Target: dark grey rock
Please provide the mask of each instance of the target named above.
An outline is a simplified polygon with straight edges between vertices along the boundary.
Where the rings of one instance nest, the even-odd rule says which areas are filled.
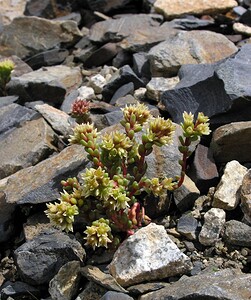
[[[251,274],[244,274],[237,270],[232,269],[227,269],[216,272],[210,269],[210,270],[202,274],[190,277],[183,276],[179,281],[175,282],[171,285],[160,290],[146,294],[140,297],[139,300],[147,300],[166,299],[175,300],[192,299],[197,300],[201,299],[228,300],[247,300],[251,293]]]
[[[53,49],[48,51],[42,52],[33,56],[26,60],[26,63],[29,64],[32,68],[34,70],[38,69],[44,66],[50,66],[59,64],[63,62],[69,54],[69,51],[65,49]]]
[[[66,148],[58,154],[47,159],[32,167],[23,169],[8,177],[8,181],[3,183],[3,188],[1,188],[6,197],[6,202],[10,204],[12,203],[25,204],[37,204],[52,201],[58,198],[61,188],[60,181],[70,176],[76,176],[82,170],[83,170],[88,161],[87,162],[86,154],[82,146],[78,145],[73,145]],[[22,182],[22,185],[16,185],[16,182]]]
[[[120,68],[125,65],[131,65],[132,63],[132,54],[122,49],[120,50],[119,50],[115,58],[113,59],[112,64],[114,67],[119,68]]]
[[[202,194],[207,194],[208,191],[210,187],[215,186],[217,185],[219,177],[219,175],[216,164],[215,163],[211,149],[201,144],[199,144],[196,149],[193,162],[187,173],[188,175],[194,182]]]
[[[0,149],[0,154],[1,158],[0,165],[0,179],[8,176],[23,168],[29,167],[36,164],[42,160],[47,158],[56,148],[53,144],[55,141],[56,136],[50,126],[45,122],[43,118],[39,118],[39,119],[31,121],[27,121],[22,127],[17,128],[10,132],[11,133],[1,140]]]
[[[236,160],[240,162],[247,162],[251,161],[250,152],[251,154],[251,142],[250,138],[251,132],[251,121],[244,122],[235,122],[221,126],[214,131],[211,142],[210,147],[214,158],[217,163],[226,163],[232,160]]]
[[[238,246],[251,247],[251,226],[249,226],[243,223],[236,220],[231,220],[227,222],[226,221],[225,227],[224,238],[227,243],[233,245]]]
[[[118,292],[110,291],[106,292],[100,299],[101,300],[133,300],[133,298],[126,294]]]
[[[36,298],[40,298],[41,296],[39,289],[28,284],[20,281],[13,282],[7,281],[1,286],[0,291],[0,298],[3,300],[12,299],[16,299],[16,300],[20,299],[33,300],[35,296]]]
[[[81,277],[80,268],[81,270],[81,262],[79,261],[70,261],[63,265],[59,270],[59,271],[53,278],[49,283],[49,292],[52,298],[52,299],[59,300],[69,300],[73,299],[76,295],[79,289],[79,285]]]
[[[134,71],[137,75],[138,76],[144,80],[144,82],[148,82],[149,81],[151,77],[150,66],[147,56],[147,53],[143,52],[139,52],[134,54],[133,55],[133,69]]]
[[[240,194],[241,194],[241,208],[244,214],[244,219],[250,226],[251,224],[251,169],[249,169],[247,173],[244,177],[242,183]]]
[[[18,104],[13,103],[13,104],[8,105],[1,108],[0,113],[0,134],[6,133],[9,130],[20,125],[23,122],[37,118],[39,115],[36,111],[29,109]]]
[[[114,105],[119,98],[126,96],[126,95],[133,94],[134,90],[134,84],[131,82],[130,82],[126,84],[121,86],[114,94],[109,103],[112,105]]]
[[[130,295],[134,296],[138,296],[142,294],[148,293],[149,292],[158,290],[164,288],[164,287],[169,285],[168,283],[164,282],[146,282],[148,283],[139,284],[131,286],[127,288],[127,291],[129,291]]]
[[[136,31],[143,28],[145,30],[149,27],[155,27],[159,26],[161,20],[161,16],[156,15],[138,14],[131,16],[125,16],[118,19],[110,19],[100,22],[95,23],[91,28],[89,37],[91,41],[100,43],[113,42],[117,42],[131,35],[135,34]]]
[[[213,25],[215,23],[213,19],[206,20],[205,18],[204,20],[193,16],[188,16],[186,17],[172,20],[170,23],[174,25],[172,26],[177,29],[186,30],[202,29]]]
[[[82,49],[80,48],[73,52],[74,56],[74,61],[79,62],[85,63],[92,54],[96,52],[94,51],[98,51],[98,47],[95,45],[93,45],[89,40],[89,44],[85,47]]]
[[[86,0],[86,2],[90,9],[94,11],[97,11],[105,13],[109,12],[109,11],[114,9],[123,8],[126,4],[130,2],[130,0],[115,0],[111,2],[112,1],[106,0]]]
[[[107,289],[93,282],[89,282],[85,285],[85,289],[80,293],[76,299],[77,300],[100,300],[103,295],[107,292]]]
[[[85,252],[80,243],[74,239],[71,238],[63,232],[55,232],[38,236],[34,239],[25,243],[16,249],[14,253],[16,263],[21,280],[29,284],[38,285],[47,284],[57,273],[62,266],[66,263],[73,260],[81,261],[81,262],[85,260]]]
[[[196,238],[196,231],[198,226],[198,222],[192,215],[188,214],[184,214],[179,218],[177,226],[177,231],[183,235],[188,239],[191,240],[195,240]]]
[[[12,55],[16,55],[22,58],[28,57],[36,54],[40,52],[55,48],[61,45],[69,46],[77,42],[82,36],[82,35],[77,26],[77,23],[73,21],[58,21],[35,17],[16,17],[10,25],[5,26],[0,34],[0,54],[7,56]]]
[[[89,57],[85,60],[84,65],[85,67],[89,68],[97,66],[100,66],[109,62],[110,61],[117,55],[118,51],[117,44],[115,43],[108,43],[104,45],[96,50],[88,56]]]
[[[14,95],[12,96],[8,96],[0,97],[0,108],[4,106],[6,106],[10,104],[16,103],[18,101],[19,97]]]
[[[72,105],[75,100],[76,100],[79,95],[79,94],[78,90],[72,90],[72,91],[68,93],[64,99],[64,100],[60,108],[60,110],[61,110],[68,114],[71,112]]]
[[[247,11],[243,13],[240,18],[239,21],[240,22],[246,25],[251,26],[251,8],[250,8],[246,10]]]
[[[248,80],[251,70],[251,45],[247,44],[242,47],[238,53],[227,59],[216,64],[208,65],[196,65],[186,66],[181,68],[181,82],[172,90],[167,91],[162,94],[161,100],[175,122],[181,122],[183,112],[186,111],[196,114],[201,111],[211,118],[210,123],[218,125],[233,122],[250,120],[251,110],[251,86]]]
[[[53,66],[41,68],[40,69],[23,75],[19,77],[12,77],[11,81],[7,84],[8,93],[11,95],[19,95],[21,100],[24,102],[30,102],[38,100],[42,100],[46,102],[53,103],[56,105],[61,104],[64,99],[65,94],[71,90],[76,88],[80,86],[82,82],[82,77],[81,72],[79,68],[71,68],[66,66],[60,65],[56,65],[58,66]]]
[[[121,86],[130,82],[134,83],[134,88],[137,89],[141,87],[144,87],[144,83],[133,71],[130,66],[126,65],[120,69],[119,73],[116,78],[113,79],[104,86],[102,94],[105,101],[109,102],[115,93]]]

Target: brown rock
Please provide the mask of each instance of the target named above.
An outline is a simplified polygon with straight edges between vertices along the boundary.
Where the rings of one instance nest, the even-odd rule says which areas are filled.
[[[216,1],[206,0],[201,1],[193,0],[182,0],[178,1],[168,0],[157,0],[154,4],[155,11],[164,15],[166,19],[170,19],[176,17],[186,14],[199,15],[210,14],[214,14],[218,13],[225,12],[238,5],[237,1],[231,0],[220,0]]]
[[[250,156],[251,150],[251,138],[250,140],[251,132],[251,120],[246,122],[236,122],[225,125],[217,128],[213,134],[212,141],[210,147],[213,152],[213,155],[216,162],[227,162],[233,160],[237,160],[240,162],[249,162],[251,158]]]
[[[244,217],[247,222],[251,225],[251,169],[249,169],[249,170],[243,179],[241,189],[241,208],[244,214]]]

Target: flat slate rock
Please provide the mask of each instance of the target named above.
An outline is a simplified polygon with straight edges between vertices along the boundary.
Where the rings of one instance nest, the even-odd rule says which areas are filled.
[[[12,103],[14,104],[10,104],[3,107],[1,107],[0,114],[0,139],[7,131],[12,129],[18,126],[23,122],[36,118],[40,115],[37,112],[31,109],[22,106],[18,104]]]
[[[148,56],[150,62],[151,72],[152,76],[156,77],[159,76],[167,77],[176,76],[180,67],[185,64],[190,64],[213,63],[229,56],[238,51],[238,48],[222,34],[204,30],[198,31],[186,31],[180,32],[175,35],[172,35],[163,42],[155,46],[149,51]]]
[[[184,111],[191,112],[195,114],[201,111],[210,118],[210,124],[217,126],[232,122],[245,121],[250,121],[251,111],[251,87],[249,79],[251,72],[251,44],[246,44],[240,48],[238,52],[225,60],[212,64],[183,65],[179,72],[179,76],[181,80],[174,89],[163,92],[161,99],[162,104],[164,105],[174,121],[178,123],[182,121],[182,115]]]
[[[155,11],[164,15],[166,19],[169,19],[187,14],[198,15],[211,14],[215,14],[225,12],[238,5],[237,1],[231,0],[225,0],[217,1],[205,0],[201,1],[193,0],[184,0],[180,1],[166,0],[156,0],[154,3],[154,7]]]
[[[139,300],[145,300],[168,299],[176,300],[191,299],[200,299],[231,300],[248,300],[251,296],[251,274],[245,274],[238,270],[232,269],[227,269],[215,272],[210,267],[207,272],[201,273],[198,275],[190,277],[183,277],[178,281],[158,291],[152,292],[147,294],[140,297]]]
[[[72,68],[67,66],[61,65],[56,66],[44,67],[32,72],[27,73],[19,77],[12,77],[10,81],[7,86],[8,92],[11,95],[19,95],[22,102],[30,102],[40,100],[47,102],[56,104],[60,104],[63,102],[65,94],[76,88],[80,86],[82,82],[82,77],[81,72],[79,68]]]
[[[31,16],[33,17],[17,17],[10,24],[5,26],[0,34],[0,54],[7,56],[16,55],[21,58],[25,58],[47,50],[59,47],[61,44],[68,45],[76,43],[82,36],[82,34],[78,28],[77,23],[73,21],[66,21],[50,20]]]
[[[47,124],[43,118],[39,118],[39,119],[31,121],[27,121],[23,126],[15,129],[7,136],[1,140],[0,147],[0,155],[1,159],[0,164],[0,179],[1,179],[10,175],[21,169],[34,165],[46,158],[54,151],[57,149],[53,146],[56,136],[51,127]]]

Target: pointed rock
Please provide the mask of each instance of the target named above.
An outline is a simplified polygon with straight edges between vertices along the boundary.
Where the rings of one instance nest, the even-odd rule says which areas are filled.
[[[163,226],[152,223],[147,226],[140,229],[133,235],[128,238],[123,242],[115,253],[112,261],[109,266],[109,271],[119,284],[125,287],[128,286],[146,281],[158,280],[172,276],[181,275],[187,272],[191,269],[191,263],[189,258],[181,252],[168,236]]]
[[[224,209],[228,210],[232,210],[239,204],[240,198],[240,189],[243,179],[247,172],[247,168],[243,166],[237,161],[234,160],[228,163],[227,163],[225,168],[224,173],[217,187],[216,186],[216,191],[214,195],[213,200],[212,206],[215,207]]]
[[[154,8],[156,12],[164,14],[165,18],[170,19],[181,16],[185,14],[198,15],[211,14],[215,14],[225,12],[238,5],[237,1],[231,0],[222,0],[216,3],[214,1],[206,0],[201,1],[193,0],[183,0],[178,2],[170,0],[156,0],[154,3]]]
[[[43,118],[39,118],[39,119],[31,121],[27,121],[23,126],[15,129],[11,131],[9,135],[1,140],[0,149],[0,155],[1,159],[0,164],[0,179],[1,179],[10,175],[21,169],[34,165],[46,158],[56,149],[53,143],[55,140],[56,136],[50,126],[45,122]]]
[[[68,21],[48,20],[43,18],[33,17],[28,17],[18,17],[13,20],[11,24],[5,26],[0,34],[0,54],[7,56],[16,55],[21,58],[25,58],[36,54],[43,51],[58,47],[62,44],[69,45],[77,42],[82,37],[82,33],[79,30],[76,22],[72,21]]]

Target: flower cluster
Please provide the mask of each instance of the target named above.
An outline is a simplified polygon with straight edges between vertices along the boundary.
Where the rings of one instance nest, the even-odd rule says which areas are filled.
[[[181,125],[184,133],[180,138],[181,145],[179,149],[183,156],[181,162],[181,175],[173,178],[147,178],[145,175],[147,167],[147,157],[152,151],[154,147],[160,147],[172,143],[175,127],[171,120],[159,117],[155,118],[151,116],[150,112],[144,104],[126,106],[123,110],[124,118],[121,122],[125,132],[118,131],[107,133],[100,137],[93,125],[89,123],[76,125],[74,133],[69,139],[70,143],[82,145],[88,154],[88,158],[93,162],[94,168],[87,168],[81,176],[81,184],[76,177],[62,182],[64,191],[59,199],[60,203],[48,204],[46,214],[54,224],[68,231],[73,229],[74,216],[82,212],[88,225],[84,231],[86,243],[94,248],[101,247],[116,247],[123,238],[134,233],[136,229],[150,222],[150,218],[145,213],[142,192],[151,193],[155,196],[162,196],[168,191],[172,191],[182,184],[185,174],[186,161],[190,154],[189,146],[193,140],[198,139],[201,135],[210,133],[207,117],[199,113],[196,121],[191,113],[184,113],[184,121]],[[136,135],[140,130],[143,134]]]
[[[11,77],[11,73],[13,70],[15,66],[12,60],[8,59],[7,59],[0,61],[0,90],[4,96],[7,95],[6,86],[6,84],[10,81]]]
[[[70,114],[73,118],[75,118],[77,123],[82,124],[80,123],[85,123],[89,121],[90,121],[90,117],[89,113],[91,106],[89,101],[79,98],[77,98],[72,105],[71,111]]]

